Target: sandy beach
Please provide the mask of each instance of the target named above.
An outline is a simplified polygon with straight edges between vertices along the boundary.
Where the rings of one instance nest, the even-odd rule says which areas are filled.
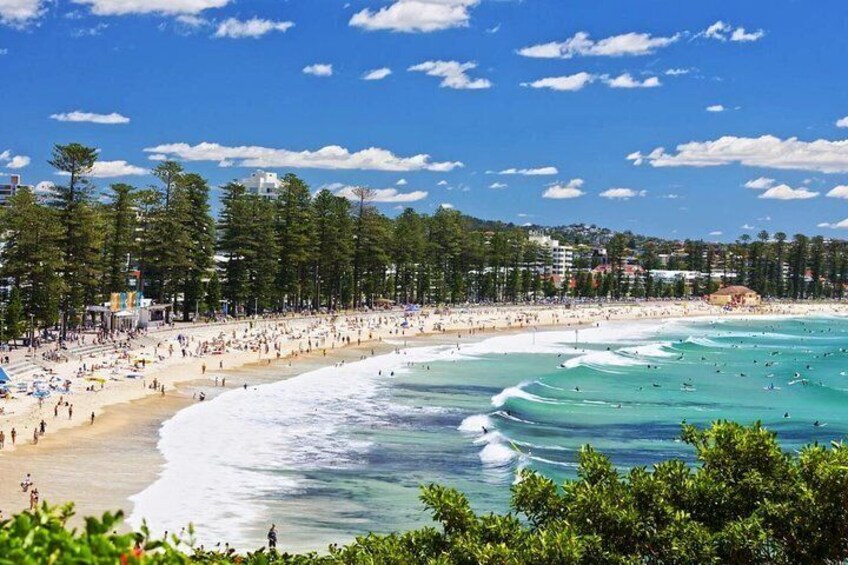
[[[111,350],[51,365],[52,375],[71,382],[70,393],[53,392],[40,404],[34,397],[18,393],[0,404],[5,409],[0,421],[7,440],[0,454],[0,510],[6,515],[27,508],[30,499],[18,485],[26,473],[31,473],[42,499],[54,504],[73,500],[81,514],[98,514],[108,510],[132,510],[129,498],[156,479],[163,462],[156,448],[160,426],[179,410],[197,401],[201,392],[209,398],[236,387],[278,381],[323,366],[388,352],[402,344],[409,346],[467,341],[495,332],[592,325],[616,321],[732,315],[787,315],[848,314],[848,305],[820,303],[778,304],[747,311],[728,312],[701,302],[660,302],[617,305],[584,305],[571,309],[559,306],[491,307],[457,308],[441,311],[427,309],[418,313],[391,311],[333,317],[306,317],[198,326],[184,325],[153,332],[126,347]],[[34,445],[33,434],[43,419],[47,431]],[[71,419],[66,406],[55,407],[61,396],[75,407]],[[17,430],[16,446],[10,446],[10,429]],[[132,366],[132,359],[145,359],[144,368]],[[268,376],[267,364],[274,366],[273,376]],[[126,378],[130,372],[139,374],[137,378]],[[104,382],[90,380],[93,373]]]

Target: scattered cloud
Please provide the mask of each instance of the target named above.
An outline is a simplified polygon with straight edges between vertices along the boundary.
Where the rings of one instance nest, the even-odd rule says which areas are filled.
[[[761,29],[752,32],[748,32],[744,27],[735,27],[728,23],[719,20],[697,35],[699,36],[718,40],[723,42],[727,41],[736,42],[752,42],[757,41],[765,36],[765,31]]]
[[[595,80],[595,76],[586,72],[580,72],[575,74],[566,76],[544,78],[533,82],[527,82],[521,83],[521,86],[537,89],[548,89],[558,91],[578,91]]]
[[[508,184],[499,182],[494,182],[488,187],[491,189],[496,189],[496,190],[500,189],[504,189],[508,187]]]
[[[708,112],[715,113],[720,113],[726,111],[726,109],[723,105],[719,104],[715,104],[717,105],[711,105],[706,107],[706,111]]]
[[[313,64],[303,68],[302,71],[303,73],[319,77],[329,77],[333,75],[333,68],[332,64]]]
[[[454,209],[455,207],[453,204],[449,203],[441,203],[439,206],[439,208],[448,209]]]
[[[102,22],[90,27],[80,28],[74,29],[71,33],[72,37],[77,38],[89,37],[93,37],[100,36],[102,32],[109,28],[109,24]]]
[[[628,200],[632,198],[646,196],[647,192],[646,190],[641,190],[637,191],[629,188],[612,188],[598,194],[602,197],[613,200]]]
[[[409,183],[403,178],[401,178],[395,183],[397,187],[398,186],[405,186]]]
[[[0,164],[9,169],[23,169],[31,163],[30,157],[22,155],[13,155],[11,150],[4,150],[0,155]]]
[[[654,167],[703,167],[736,164],[755,167],[817,171],[825,173],[848,173],[848,140],[832,141],[821,139],[809,142],[802,141],[795,137],[783,139],[770,135],[765,135],[757,138],[726,136],[711,141],[686,143],[676,146],[676,153],[667,153],[665,149],[660,147],[645,155],[639,152],[632,153],[626,157],[637,166],[646,163]]]
[[[51,119],[62,122],[89,123],[108,125],[118,125],[130,123],[130,118],[115,112],[107,114],[103,114],[79,111],[74,111],[66,113],[57,113],[50,116]]]
[[[383,189],[373,189],[373,202],[384,203],[406,203],[419,201],[425,199],[428,195],[428,191],[415,191],[403,193],[394,188],[387,188]],[[356,187],[352,186],[344,186],[335,190],[335,194],[352,200],[359,200],[354,191]]]
[[[350,26],[357,27],[370,31],[387,31],[413,33],[426,33],[461,27],[467,27],[470,19],[470,9],[477,5],[480,0],[397,0],[377,10],[364,9],[353,15],[349,22]]]
[[[848,185],[839,185],[830,190],[826,195],[827,197],[831,198],[835,198],[848,200]]]
[[[46,9],[47,0],[0,0],[0,24],[16,28],[24,28],[31,24],[41,16]]]
[[[714,236],[722,236],[724,232],[716,230],[718,231],[712,231],[707,235]]]
[[[545,167],[516,169],[518,168],[510,168],[499,171],[487,171],[487,174],[510,175],[535,176],[549,176],[559,174],[558,168],[551,166]]]
[[[498,24],[494,26],[495,27],[485,29],[487,30],[485,31],[490,34],[495,34],[499,32],[501,28],[501,24]]]
[[[473,62],[460,63],[456,61],[428,61],[409,67],[407,71],[416,72],[423,72],[430,76],[442,78],[440,87],[462,90],[470,90],[487,89],[491,87],[492,83],[487,79],[480,78],[472,79],[466,72],[476,68],[477,64]]]
[[[532,58],[557,59],[568,59],[578,56],[605,56],[609,57],[649,55],[655,53],[657,49],[663,48],[675,42],[680,38],[680,34],[668,37],[655,37],[645,33],[629,33],[613,36],[597,41],[592,40],[587,32],[580,31],[566,41],[544,43],[523,48],[518,51],[519,55]]]
[[[634,79],[629,73],[625,73],[613,78],[604,77],[604,81],[610,88],[622,88],[626,89],[641,88],[653,88],[661,86],[660,80],[656,77],[649,77],[643,80]]]
[[[144,149],[148,153],[191,162],[206,161],[224,163],[228,166],[251,167],[306,168],[352,170],[375,170],[401,172],[426,170],[437,172],[448,172],[464,166],[462,162],[433,162],[428,154],[420,154],[409,157],[400,157],[387,150],[373,147],[352,153],[347,149],[339,146],[327,146],[315,151],[295,151],[257,146],[226,146],[215,143],[204,142],[193,146],[185,143],[177,143],[161,145]]]
[[[770,188],[758,196],[758,198],[763,199],[790,200],[804,200],[814,198],[819,196],[819,192],[814,192],[804,188],[793,188],[785,184],[781,184]]]
[[[285,32],[295,25],[292,21],[275,21],[254,17],[247,20],[240,20],[231,17],[222,21],[218,26],[214,34],[215,38],[229,38],[233,39],[250,38],[259,38],[273,31]]]
[[[127,176],[137,176],[149,174],[149,170],[129,164],[124,160],[117,160],[113,161],[96,161],[89,176],[96,178],[111,178]],[[64,176],[68,176],[68,173],[61,172],[57,175]]]
[[[681,76],[690,74],[694,70],[689,68],[670,68],[663,73],[668,76]]]
[[[744,184],[745,187],[750,189],[761,190],[767,189],[773,186],[775,182],[775,179],[764,177],[759,177],[749,181]]]
[[[384,67],[382,68],[374,69],[365,73],[362,77],[363,80],[370,81],[377,81],[382,80],[392,74],[391,68]]]
[[[740,229],[747,231],[752,231],[756,229],[756,227],[746,223],[741,226],[740,225]]]
[[[848,218],[843,220],[836,223],[827,223],[825,222],[817,224],[817,227],[821,228],[838,229],[848,229]]]
[[[446,186],[450,183],[446,182],[448,181],[442,180],[437,183],[437,186]]]
[[[195,15],[209,9],[220,8],[229,4],[231,0],[72,0],[76,4],[89,6],[92,13],[101,16],[116,16],[132,14],[157,14],[178,16],[186,14]]]
[[[840,119],[836,121],[836,126],[840,128],[848,128],[848,116],[847,116]]]
[[[556,183],[548,187],[543,194],[542,197],[548,199],[571,199],[579,197],[586,193],[580,189],[584,183],[584,179],[576,178],[577,179],[572,179],[567,183]]]

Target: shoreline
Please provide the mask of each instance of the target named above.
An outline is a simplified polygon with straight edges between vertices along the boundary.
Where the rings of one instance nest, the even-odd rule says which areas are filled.
[[[220,356],[197,357],[182,363],[166,364],[145,375],[145,382],[155,377],[165,383],[167,394],[150,393],[138,383],[128,399],[126,393],[100,397],[95,425],[88,425],[84,416],[63,426],[54,426],[52,413],[48,419],[48,432],[37,445],[20,445],[20,439],[29,437],[19,431],[19,449],[0,451],[0,469],[7,478],[0,490],[0,508],[5,516],[27,508],[28,496],[21,492],[17,482],[30,471],[43,499],[55,504],[71,498],[77,503],[78,517],[123,509],[128,516],[134,504],[128,499],[155,481],[165,461],[157,447],[161,425],[181,410],[197,401],[191,397],[202,390],[211,397],[248,382],[255,385],[281,381],[306,372],[342,361],[349,362],[403,348],[463,342],[512,333],[524,333],[531,329],[572,329],[598,323],[712,317],[806,316],[848,313],[848,304],[802,304],[767,307],[755,312],[727,312],[699,303],[660,303],[602,306],[593,305],[567,310],[562,307],[501,307],[455,310],[447,314],[429,314],[423,327],[430,330],[407,336],[397,331],[403,315],[395,312],[350,317],[359,320],[367,317],[385,319],[361,344],[328,348],[325,354],[320,348],[312,348],[312,353],[301,353],[303,334],[299,335],[299,349],[292,348],[288,357],[257,359],[254,351],[236,351]],[[225,370],[214,369],[201,376],[200,365],[211,360],[225,360]],[[217,375],[234,384],[226,388],[215,387],[212,379]],[[271,375],[259,380],[260,371],[267,375],[268,363],[274,369]],[[303,318],[298,321],[314,323],[318,318]],[[188,334],[192,328],[180,328],[176,331]],[[207,328],[198,328],[200,336],[206,335]],[[280,320],[264,322],[271,325],[287,321]],[[0,418],[0,429],[9,427]],[[363,328],[359,324],[355,328],[361,336]],[[255,325],[262,330],[262,321]]]

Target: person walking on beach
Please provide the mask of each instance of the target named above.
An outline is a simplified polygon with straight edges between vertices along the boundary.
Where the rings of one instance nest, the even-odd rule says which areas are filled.
[[[275,551],[277,542],[277,534],[275,524],[272,525],[267,535],[268,543],[269,550]]]
[[[73,404],[69,404],[68,411],[68,418],[69,420],[72,419],[73,411]]]
[[[37,509],[39,502],[39,496],[38,489],[34,488],[30,493],[30,511],[33,511]]]
[[[207,366],[206,365],[205,361],[202,365],[202,374],[205,375]]]
[[[16,438],[17,434],[16,429],[13,427],[10,434],[11,440],[12,445],[14,446],[16,442]]]
[[[1,429],[0,432],[0,450],[2,450],[4,446],[5,442],[5,434]]]
[[[90,421],[91,425],[93,425],[95,421],[95,414],[96,413],[92,412],[90,417]]]

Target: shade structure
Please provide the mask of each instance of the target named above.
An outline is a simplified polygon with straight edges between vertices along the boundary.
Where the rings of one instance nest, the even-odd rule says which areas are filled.
[[[4,368],[0,367],[0,383],[6,383],[10,382],[11,379],[8,374]]]

